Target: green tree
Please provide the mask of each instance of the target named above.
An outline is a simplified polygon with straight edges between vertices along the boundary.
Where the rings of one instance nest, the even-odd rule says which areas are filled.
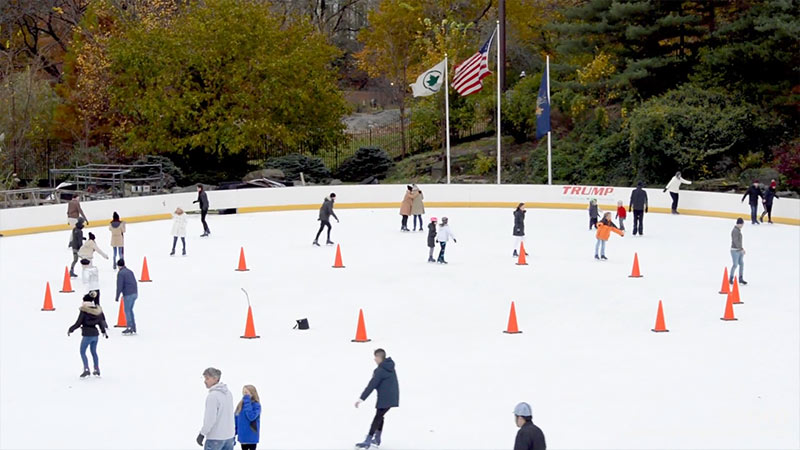
[[[329,64],[339,52],[306,22],[298,21],[283,25],[258,1],[210,0],[196,4],[177,16],[168,27],[147,27],[134,24],[110,41],[111,104],[121,124],[115,132],[115,141],[130,153],[179,153],[192,160],[223,160],[235,165],[246,161],[249,152],[280,154],[300,149],[316,152],[336,145],[344,138],[341,120],[347,109]],[[226,167],[232,176],[246,168],[233,169]],[[221,170],[219,165],[207,170]]]

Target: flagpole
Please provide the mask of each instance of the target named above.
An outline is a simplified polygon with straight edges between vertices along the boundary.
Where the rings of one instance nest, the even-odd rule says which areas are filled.
[[[547,156],[548,170],[548,185],[552,185],[552,163],[551,140],[551,132],[549,129],[547,135],[548,140],[547,144],[548,150]],[[550,86],[549,63],[549,55],[546,55],[546,63],[547,95],[548,107],[551,107],[550,96]]]
[[[450,139],[449,116],[449,90],[448,85],[449,81],[448,74],[448,57],[445,53],[445,72],[444,76],[445,92],[445,114],[446,136],[446,152],[447,174],[447,184],[450,184],[451,180],[450,148]]]
[[[500,49],[500,21],[498,20],[496,29],[497,33],[496,37],[497,47],[497,122],[496,126],[497,136],[497,184],[501,184],[501,81],[500,77],[502,72],[501,68]]]

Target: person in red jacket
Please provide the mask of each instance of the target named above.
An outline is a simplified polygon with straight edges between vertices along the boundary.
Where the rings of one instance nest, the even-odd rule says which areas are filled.
[[[626,218],[627,212],[623,205],[623,201],[618,201],[617,204],[617,213],[615,217],[615,218],[619,219],[620,225],[619,230],[624,231],[625,230],[624,225],[624,221]]]
[[[595,259],[602,260],[607,260],[605,253],[605,245],[609,238],[612,231],[620,236],[624,236],[624,231],[621,231],[611,220],[611,212],[606,212],[603,216],[602,220],[597,224],[597,229],[596,236],[597,240],[595,248]],[[600,253],[598,256],[598,249]]]

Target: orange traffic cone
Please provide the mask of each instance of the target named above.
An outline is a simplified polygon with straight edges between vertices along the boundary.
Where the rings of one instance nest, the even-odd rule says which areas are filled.
[[[721,294],[727,294],[730,292],[729,279],[728,274],[727,267],[725,267],[724,272],[721,288],[719,292]]]
[[[118,319],[117,324],[113,327],[118,328],[127,328],[127,323],[125,314],[124,309],[124,297],[121,297],[119,302],[120,304],[118,315]]]
[[[640,273],[638,257],[638,253],[635,253],[634,258],[633,264],[632,271],[631,275],[628,277],[634,278],[638,278],[642,277],[641,273]]]
[[[668,332],[669,330],[665,328],[665,323],[662,304],[661,299],[659,302],[657,316],[655,327],[652,331],[655,332]]]
[[[515,309],[515,303],[512,301],[510,312],[507,329],[503,333],[514,334],[522,333],[518,328],[518,327]]]
[[[149,276],[149,272],[146,257],[144,257],[143,265],[142,269],[140,282],[150,282],[152,281]]]
[[[74,291],[71,286],[71,279],[69,271],[69,268],[65,266],[65,272],[62,289],[60,292],[63,293],[70,293],[74,292]]]
[[[337,243],[337,248],[336,252],[335,261],[334,265],[331,267],[336,268],[345,268],[345,267],[342,262],[342,258],[340,248],[340,247]]]
[[[522,241],[520,244],[520,248],[519,252],[518,261],[515,265],[527,265],[524,244]]]
[[[738,279],[734,277],[734,282],[732,290],[730,294],[732,297],[732,304],[743,304],[743,303],[740,298],[739,292],[739,288]]]
[[[55,311],[55,309],[52,302],[51,290],[49,282],[47,282],[46,287],[46,289],[43,306],[41,310],[44,311]]]
[[[724,315],[720,320],[728,321],[732,321],[739,320],[734,317],[733,304],[733,294],[732,292],[727,295],[726,306],[725,310]]]
[[[241,247],[240,250],[240,254],[238,267],[235,271],[249,271],[249,270],[246,265],[245,255],[244,254],[243,247]]]
[[[248,306],[248,311],[246,325],[245,334],[240,338],[250,339],[259,338],[261,337],[255,334],[254,323],[253,319],[252,310],[250,306]]]
[[[367,337],[364,318],[363,314],[363,310],[359,309],[359,316],[357,330],[355,338],[350,342],[367,342],[371,341]]]

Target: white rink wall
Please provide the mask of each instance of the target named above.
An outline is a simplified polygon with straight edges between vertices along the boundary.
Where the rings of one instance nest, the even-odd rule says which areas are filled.
[[[597,198],[601,210],[613,210],[620,199],[627,208],[633,187],[623,187],[556,185],[436,185],[419,185],[425,196],[426,205],[433,207],[513,207],[520,202],[525,202],[529,208],[583,209],[587,207],[589,198]],[[337,208],[398,208],[404,194],[405,185],[339,185],[212,191],[207,191],[212,210],[236,208],[240,213],[261,211],[315,209],[331,191],[337,194]],[[197,209],[197,205],[192,203],[196,198],[196,192],[83,202],[82,207],[90,222],[90,227],[106,225],[115,210],[128,222],[166,219],[177,206],[189,211]],[[7,236],[68,229],[66,222],[66,204],[0,210],[0,233]],[[749,218],[749,206],[741,201],[741,194],[716,193],[696,191],[681,191],[679,209],[681,214],[731,218],[740,217]],[[779,198],[775,202],[773,208],[773,222],[800,225],[800,200]],[[671,196],[660,189],[647,189],[650,213],[670,213]]]

